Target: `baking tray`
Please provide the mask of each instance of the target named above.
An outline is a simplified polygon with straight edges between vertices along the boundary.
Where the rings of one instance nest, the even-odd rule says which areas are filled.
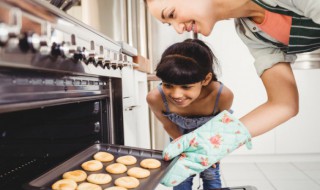
[[[53,183],[58,180],[62,179],[63,173],[73,170],[79,169],[84,170],[80,167],[82,163],[89,160],[93,160],[93,155],[100,151],[105,151],[110,153],[114,155],[114,160],[110,162],[103,162],[103,169],[95,172],[86,171],[87,175],[94,173],[106,173],[105,168],[108,164],[109,165],[116,162],[115,161],[118,157],[126,155],[134,155],[137,159],[137,163],[133,165],[127,166],[128,169],[139,166],[141,161],[146,158],[153,158],[159,160],[161,163],[161,167],[154,169],[150,169],[150,176],[143,179],[139,179],[140,185],[134,190],[151,190],[155,188],[159,183],[166,173],[172,167],[174,163],[177,159],[170,161],[164,161],[162,158],[162,151],[157,150],[143,149],[132,147],[118,145],[104,144],[95,144],[90,147],[79,153],[74,156],[56,167],[50,170],[39,177],[33,180],[28,183],[23,185],[23,188],[27,190],[50,190]],[[101,185],[102,189],[109,187],[114,186],[114,182],[116,178],[122,177],[128,175],[126,173],[120,174],[112,174],[108,173],[112,176],[112,180],[109,184]]]
[[[217,189],[209,189],[212,190],[257,190],[257,188],[253,186],[240,186],[236,187],[228,187]]]

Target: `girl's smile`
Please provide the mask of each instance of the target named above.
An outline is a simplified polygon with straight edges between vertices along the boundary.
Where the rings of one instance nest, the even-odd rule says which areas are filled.
[[[187,103],[187,99],[185,98],[174,98],[170,97],[168,98],[172,101],[171,102],[178,106],[182,106],[186,104]]]

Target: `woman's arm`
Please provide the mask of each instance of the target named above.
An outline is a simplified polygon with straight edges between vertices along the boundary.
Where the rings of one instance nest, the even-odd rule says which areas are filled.
[[[299,107],[299,101],[298,92],[295,80],[290,64],[286,63],[279,63],[264,72],[261,77],[267,93],[268,98],[267,102],[266,102],[255,109],[240,119],[243,124],[247,127],[250,133],[253,137],[257,136],[269,131],[277,126],[293,117],[298,113]]]
[[[163,101],[160,94],[157,89],[154,89],[148,93],[147,98],[147,103],[148,103],[151,110],[159,121],[162,123],[165,130],[172,139],[175,139],[181,136],[182,134],[179,129],[177,125],[172,122],[167,118],[164,116],[163,115],[162,110],[163,105]]]

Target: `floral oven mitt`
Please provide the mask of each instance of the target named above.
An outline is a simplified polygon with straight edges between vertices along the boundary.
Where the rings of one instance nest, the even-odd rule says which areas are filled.
[[[231,114],[227,111],[223,111],[212,119],[197,129],[172,141],[165,149],[163,152],[163,156],[166,161],[180,155],[179,159],[177,161],[161,181],[162,184],[169,187],[178,185],[190,176],[201,172],[208,168],[245,143],[248,149],[251,149],[251,136],[245,126]]]

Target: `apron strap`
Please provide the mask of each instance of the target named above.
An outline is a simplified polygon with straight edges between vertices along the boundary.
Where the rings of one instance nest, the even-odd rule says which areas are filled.
[[[279,6],[274,7],[269,5],[261,0],[251,0],[263,8],[271,12],[278,13],[278,14],[287,15],[292,17],[292,23],[290,33],[289,45],[287,46],[281,43],[276,43],[264,37],[257,32],[253,32],[255,37],[263,41],[271,44],[279,48],[284,52],[288,54],[292,54],[308,52],[315,50],[320,48],[320,25],[316,23],[310,18],[305,17],[294,12],[286,9]]]
[[[265,9],[269,10],[271,12],[280,13],[278,14],[286,15],[294,17],[304,17],[296,13],[286,9],[279,6],[274,7],[260,0],[251,0],[254,2]]]

